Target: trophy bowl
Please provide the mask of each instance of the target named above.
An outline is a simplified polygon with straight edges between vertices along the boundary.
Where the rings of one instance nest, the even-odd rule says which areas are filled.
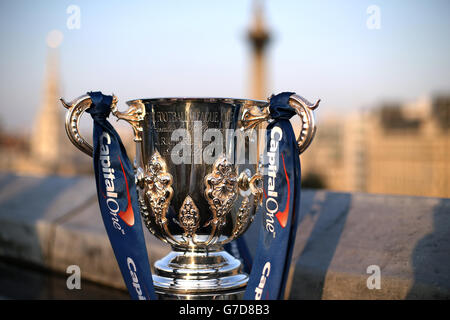
[[[117,100],[114,96],[111,112],[119,119],[125,120],[132,125],[136,147],[135,174],[140,210],[145,225],[152,234],[172,247],[172,251],[154,264],[153,284],[160,299],[237,299],[243,296],[249,276],[242,271],[242,263],[223,249],[223,245],[236,239],[246,231],[252,222],[263,193],[260,166],[260,146],[264,146],[263,123],[271,122],[267,101],[225,98],[170,98],[138,99],[127,102],[129,109],[125,112],[118,111],[116,106]],[[66,131],[71,141],[82,151],[92,156],[92,148],[79,133],[78,122],[83,112],[90,107],[91,99],[86,94],[70,103],[62,102],[68,110],[66,118]],[[306,148],[314,136],[315,128],[313,113],[314,106],[310,105],[301,96],[291,95],[290,103],[302,120],[302,128],[298,142],[301,151]]]

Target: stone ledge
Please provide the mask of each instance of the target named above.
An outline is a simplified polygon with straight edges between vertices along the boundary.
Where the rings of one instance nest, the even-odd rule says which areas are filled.
[[[56,230],[55,245],[59,246],[54,252],[51,268],[55,270],[64,270],[68,265],[77,264],[83,272],[83,276],[92,281],[122,289],[126,289],[111,246],[104,227],[99,210],[97,200],[86,208],[80,211],[78,215],[67,221],[57,226]],[[170,250],[169,246],[165,245],[150,234],[148,231],[144,231],[149,259],[151,266],[157,260],[166,255]]]
[[[316,192],[306,191],[302,194],[302,210],[293,259],[296,262],[291,294],[291,299],[450,299],[450,199],[380,195],[356,193],[351,194],[320,191]],[[373,273],[367,273],[367,268],[372,265],[379,266],[381,277],[381,289],[368,289],[367,280]]]
[[[123,281],[108,238],[106,234],[96,198],[95,181],[92,177],[74,178],[50,177],[42,178],[5,175],[0,177],[0,256],[19,260],[59,272],[64,273],[69,265],[78,265],[82,271],[83,278],[116,288],[125,289],[125,285]],[[145,231],[147,247],[151,264],[169,252],[169,247]]]
[[[302,194],[302,207],[296,244],[294,250],[290,292],[290,299],[450,299],[450,199],[345,193],[306,190]],[[0,175],[0,256],[18,259],[64,273],[68,265],[75,264],[80,266],[84,278],[119,288],[125,288],[101,219],[95,194],[95,182],[92,177],[80,178],[66,178],[54,177],[38,178]],[[165,255],[170,249],[145,231],[151,263]],[[368,289],[366,283],[369,276],[366,271],[369,265],[379,265],[381,273],[381,289]],[[258,215],[246,235],[250,247],[255,247],[260,219]]]
[[[71,178],[49,177],[43,178],[8,175],[0,175],[0,255],[24,260],[42,266],[47,266],[52,255],[54,227],[62,221],[78,213],[78,209],[93,201],[93,195],[95,191],[95,183],[89,178]]]

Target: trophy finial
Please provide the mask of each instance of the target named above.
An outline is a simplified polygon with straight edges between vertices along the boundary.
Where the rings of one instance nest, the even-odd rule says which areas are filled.
[[[71,105],[69,104],[61,97],[59,100],[60,100],[62,104],[66,109],[70,109]]]
[[[309,107],[312,111],[313,110],[317,109],[317,108],[319,105],[321,101],[321,99],[318,99],[315,104]]]

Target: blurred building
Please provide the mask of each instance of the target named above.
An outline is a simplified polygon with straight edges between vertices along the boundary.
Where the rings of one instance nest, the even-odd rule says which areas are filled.
[[[64,110],[59,101],[60,95],[60,87],[58,61],[58,51],[50,49],[48,56],[42,101],[37,113],[35,119],[30,136],[22,134],[11,135],[13,134],[0,133],[0,170],[22,174],[41,175],[67,175],[88,174],[92,173],[92,167],[91,160],[75,148],[69,141],[66,135],[64,127]]]
[[[302,158],[304,181],[306,185],[319,182],[328,189],[347,191],[360,191],[372,193],[403,194],[423,196],[450,197],[450,96],[438,96],[438,97],[422,99],[409,104],[387,104],[368,112],[357,113],[347,116],[330,117],[320,122],[316,139]]]

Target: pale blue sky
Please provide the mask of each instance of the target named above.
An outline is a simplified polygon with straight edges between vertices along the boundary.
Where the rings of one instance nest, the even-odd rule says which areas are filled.
[[[248,97],[249,49],[244,38],[251,18],[251,1],[234,0],[220,1],[205,0],[175,1],[79,1],[35,1],[0,1],[0,96],[1,100],[0,121],[9,130],[29,127],[41,101],[47,48],[45,40],[48,32],[54,29],[60,29],[65,37],[60,47],[62,95],[70,99],[92,90],[101,90],[105,93],[116,93],[122,107],[127,99],[166,96],[209,96]],[[323,109],[346,112],[375,105],[382,100],[412,100],[427,94],[450,91],[450,0],[369,0],[300,0],[296,1],[266,0],[266,21],[274,36],[268,55],[270,92],[295,91],[311,100],[323,98]],[[66,27],[67,7],[73,4],[79,6],[81,11],[81,29],[70,30]],[[381,30],[369,30],[366,25],[368,17],[366,10],[371,5],[378,5],[381,11]]]

